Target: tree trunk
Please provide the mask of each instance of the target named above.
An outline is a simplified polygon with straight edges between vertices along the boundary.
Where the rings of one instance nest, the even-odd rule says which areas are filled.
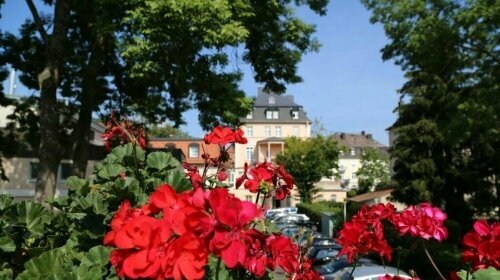
[[[45,80],[42,87],[39,107],[40,127],[39,167],[35,192],[35,199],[40,202],[46,201],[44,199],[54,197],[56,188],[58,167],[62,156],[59,142],[57,138],[59,121],[57,111],[53,109],[56,107],[56,96],[57,88],[55,79],[51,78]],[[55,67],[49,67],[51,73],[57,73],[58,69]]]
[[[80,99],[80,109],[78,121],[75,130],[75,134],[73,150],[73,161],[72,174],[81,178],[85,177],[86,170],[89,156],[89,151],[90,145],[89,145],[92,114],[95,101],[95,94],[97,90],[97,84],[96,82],[99,75],[99,66],[102,58],[101,51],[101,46],[94,47],[87,66],[84,72],[84,77]]]
[[[56,109],[57,101],[57,89],[59,85],[64,55],[64,50],[69,24],[71,5],[70,0],[56,0],[54,11],[53,33],[48,35],[32,0],[26,0],[34,19],[41,37],[44,43],[46,64],[44,69],[38,76],[39,83],[41,91],[39,105],[40,131],[39,164],[39,172],[37,176],[37,181],[35,189],[35,200],[42,202],[48,198],[54,197],[56,189],[57,177],[57,170],[61,159],[64,153],[64,147],[61,147],[58,138],[59,117]]]

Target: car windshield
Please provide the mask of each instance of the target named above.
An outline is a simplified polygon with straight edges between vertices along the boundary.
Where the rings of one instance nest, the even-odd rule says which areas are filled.
[[[333,257],[337,256],[338,252],[337,250],[331,249],[324,249],[319,251],[316,256],[317,259],[321,259],[329,257]]]

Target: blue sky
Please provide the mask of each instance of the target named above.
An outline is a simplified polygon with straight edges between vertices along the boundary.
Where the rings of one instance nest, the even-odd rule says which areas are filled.
[[[385,144],[389,143],[386,129],[397,119],[393,111],[398,101],[397,89],[405,82],[402,71],[390,61],[382,62],[380,50],[387,42],[381,25],[373,25],[369,23],[370,14],[357,0],[330,0],[327,16],[320,17],[305,9],[300,9],[296,12],[305,21],[317,25],[316,36],[322,45],[319,52],[305,55],[298,68],[303,79],[302,83],[288,86],[287,94],[294,94],[296,103],[303,105],[310,119],[319,119],[329,132],[359,132],[363,130],[374,135],[375,139]],[[14,32],[19,25],[30,15],[25,1],[15,0],[7,0],[1,11],[0,29]],[[255,83],[249,66],[239,65],[245,75],[240,87],[250,96],[255,96],[260,85]],[[188,125],[181,128],[193,136],[201,137],[204,133],[197,123],[197,111],[188,111],[184,117]],[[18,83],[17,94],[31,94]]]

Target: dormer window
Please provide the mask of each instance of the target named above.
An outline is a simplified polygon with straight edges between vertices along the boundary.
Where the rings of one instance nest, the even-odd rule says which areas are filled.
[[[252,111],[248,113],[246,117],[248,119],[253,119],[253,112]]]
[[[278,119],[279,117],[279,111],[277,110],[267,110],[266,113],[266,119]]]
[[[293,110],[292,109],[291,114],[292,119],[299,119],[299,111]]]
[[[275,97],[274,96],[270,96],[268,100],[269,104],[275,104]]]

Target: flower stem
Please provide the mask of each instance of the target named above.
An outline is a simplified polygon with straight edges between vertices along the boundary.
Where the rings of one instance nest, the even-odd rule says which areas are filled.
[[[216,267],[215,278],[217,280],[219,280],[219,274],[221,262],[221,258],[218,258]]]
[[[384,268],[384,272],[387,274],[386,266],[384,260],[384,259],[381,255],[380,258]],[[398,273],[399,275],[399,270]]]
[[[434,268],[439,275],[442,280],[446,280],[446,279],[442,274],[436,265],[431,256],[426,246],[425,241],[422,242],[424,250],[426,254],[426,255]]]
[[[257,206],[258,204],[260,193],[260,189],[257,193],[257,195],[255,203]]]
[[[357,264],[357,259],[354,263],[353,267],[348,278],[349,279],[353,279],[351,278],[353,273],[355,269]]]

